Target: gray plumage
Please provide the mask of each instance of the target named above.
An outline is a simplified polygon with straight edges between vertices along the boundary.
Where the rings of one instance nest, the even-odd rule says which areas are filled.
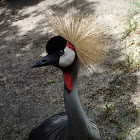
[[[75,132],[72,136],[69,132],[69,126],[68,119],[66,113],[58,113],[60,114],[56,114],[49,118],[43,121],[39,124],[35,126],[35,127],[30,133],[28,140],[93,140],[93,139],[94,138],[90,138],[90,134],[88,137],[88,135],[84,136],[84,134],[81,134],[80,131],[78,131],[74,130]],[[97,136],[94,140],[98,140],[99,139],[99,135],[98,130],[95,124],[92,120],[88,118],[89,123],[94,130],[97,131]],[[80,130],[80,128],[78,129]]]
[[[36,126],[35,127],[31,132],[29,136],[28,140],[66,140],[68,137],[68,122],[67,117],[65,113],[59,113],[61,114],[57,114],[53,116],[48,119],[47,119]]]

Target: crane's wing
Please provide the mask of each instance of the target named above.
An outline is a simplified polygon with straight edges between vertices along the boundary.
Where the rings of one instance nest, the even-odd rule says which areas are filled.
[[[33,129],[30,133],[28,139],[29,140],[66,140],[68,137],[68,121],[67,117],[65,113],[60,113],[58,114],[57,114],[47,119],[33,128]]]

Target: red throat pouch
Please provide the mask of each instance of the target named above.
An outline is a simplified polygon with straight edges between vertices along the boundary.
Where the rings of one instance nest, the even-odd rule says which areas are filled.
[[[65,72],[63,73],[64,75],[64,82],[68,90],[71,91],[72,89],[72,74],[68,72],[69,73]]]

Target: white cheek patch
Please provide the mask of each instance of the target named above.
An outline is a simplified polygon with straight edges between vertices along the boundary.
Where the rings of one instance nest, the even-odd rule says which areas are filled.
[[[59,62],[59,66],[63,67],[67,67],[71,65],[75,58],[75,52],[70,48],[66,46],[64,50],[64,54],[60,57]]]

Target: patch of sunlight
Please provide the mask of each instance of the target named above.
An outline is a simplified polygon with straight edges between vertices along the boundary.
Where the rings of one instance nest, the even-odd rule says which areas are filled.
[[[24,46],[25,47],[20,49],[23,51],[27,51],[31,50],[31,44],[26,44],[28,45]]]
[[[131,97],[131,101],[137,106],[140,108],[140,92],[135,92],[135,94]]]
[[[0,46],[0,50],[6,48],[6,46]]]
[[[139,140],[140,136],[140,125],[139,127],[135,127],[130,130],[129,134],[130,135],[125,138],[128,140]]]
[[[17,58],[23,56],[23,54],[21,53],[18,53],[15,55]]]
[[[6,21],[0,21],[0,25],[3,25],[5,22]]]
[[[18,20],[15,20],[14,23],[13,21],[11,26],[18,27],[19,31],[18,29],[18,35],[21,36],[22,36],[28,33],[29,31],[36,30],[38,29],[40,25],[39,26],[39,22],[42,20],[42,16],[41,18],[40,14],[36,15],[36,18],[35,15],[34,17],[32,13],[26,14],[26,12],[24,11],[20,12],[20,10],[17,15],[18,15]],[[36,11],[32,12],[35,13],[35,12]],[[19,16],[20,14],[20,18]]]
[[[46,52],[44,52],[39,56],[42,57],[46,56]]]
[[[4,35],[4,34],[8,32],[6,31],[4,31],[0,33],[0,36]],[[0,23],[0,25],[1,25],[1,24]]]

